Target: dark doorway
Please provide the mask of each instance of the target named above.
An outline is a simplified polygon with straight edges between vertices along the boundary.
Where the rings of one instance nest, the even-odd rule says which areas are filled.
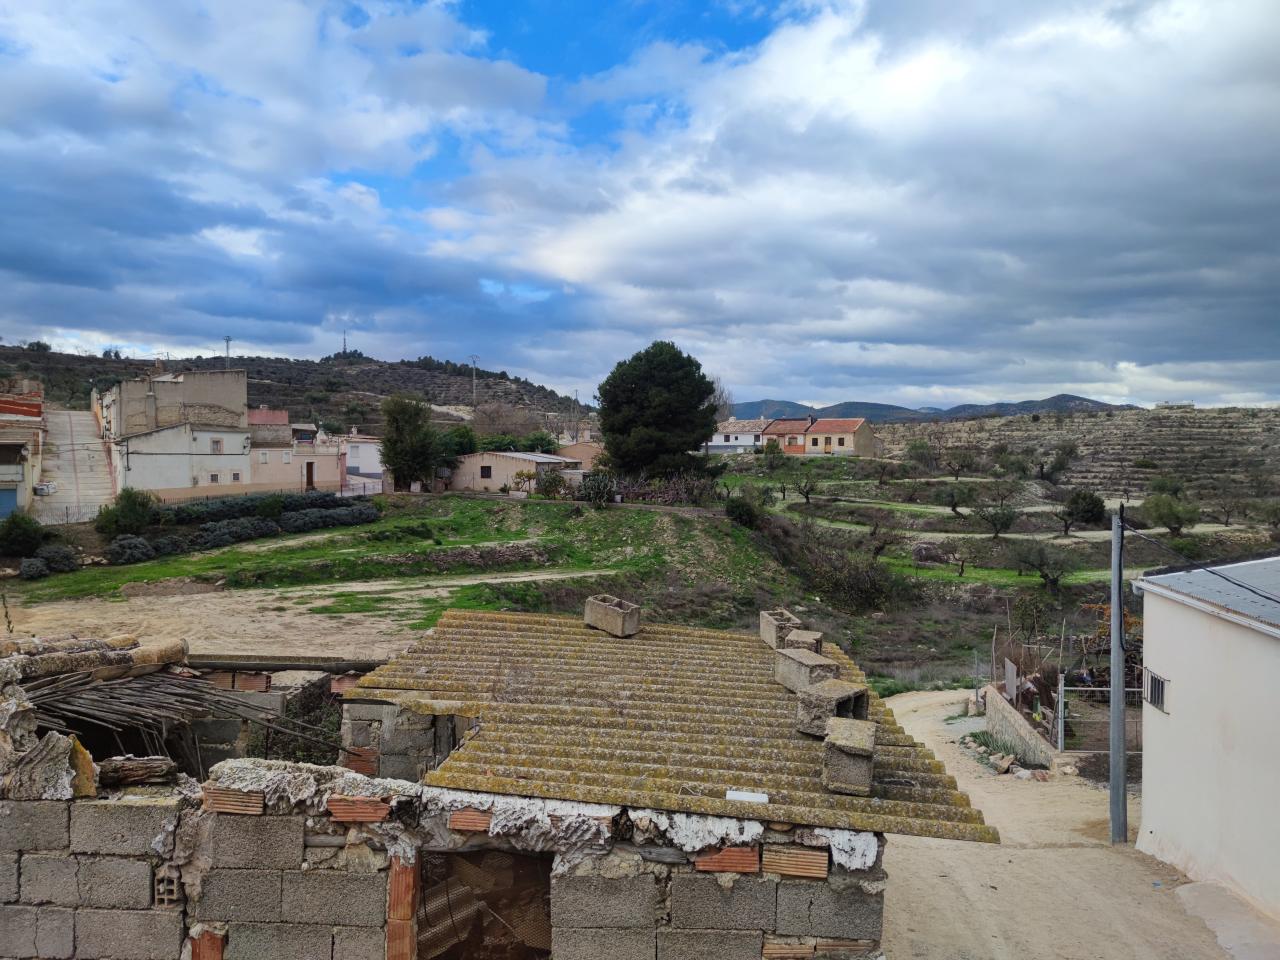
[[[310,491],[315,489],[315,464],[312,460],[305,463],[305,486],[306,490]]]

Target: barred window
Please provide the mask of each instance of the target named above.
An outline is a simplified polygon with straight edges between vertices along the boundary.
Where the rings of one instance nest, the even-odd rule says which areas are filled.
[[[1166,704],[1168,681],[1164,678],[1144,668],[1144,700],[1162,712],[1168,712]]]

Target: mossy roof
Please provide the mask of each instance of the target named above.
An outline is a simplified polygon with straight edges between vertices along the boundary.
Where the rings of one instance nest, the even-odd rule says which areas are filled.
[[[424,782],[440,787],[783,822],[799,825],[994,842],[999,837],[930,752],[905,733],[881,701],[871,694],[869,715],[878,724],[872,796],[856,797],[827,792],[821,781],[823,742],[796,731],[797,697],[772,679],[775,653],[755,635],[647,623],[636,636],[621,639],[585,626],[580,619],[547,615],[450,610],[413,649],[364,677],[348,698],[390,700],[420,712],[478,717],[480,725]],[[865,677],[844,653],[827,644],[826,653],[840,664],[842,680],[865,683]],[[768,804],[725,800],[728,788],[768,793]]]

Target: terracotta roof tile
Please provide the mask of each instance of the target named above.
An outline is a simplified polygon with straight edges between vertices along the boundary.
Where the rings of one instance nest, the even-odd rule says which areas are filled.
[[[808,426],[807,433],[825,433],[834,434],[855,432],[866,422],[864,418],[845,419],[827,418],[820,418]]]

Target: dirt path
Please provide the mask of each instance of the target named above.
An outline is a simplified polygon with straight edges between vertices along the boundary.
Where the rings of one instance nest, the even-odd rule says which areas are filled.
[[[342,585],[312,585],[289,588],[192,593],[180,582],[173,583],[173,592],[164,592],[164,584],[156,594],[119,600],[92,599],[60,601],[11,608],[16,631],[26,634],[45,635],[72,633],[103,636],[126,632],[157,639],[186,639],[193,653],[210,654],[326,655],[364,659],[386,659],[404,650],[416,635],[393,611],[324,616],[309,612],[308,606],[328,603],[346,595],[379,593],[393,595],[397,603],[444,597],[458,587],[475,584],[557,580],[605,575],[610,570],[544,570],[381,580]]]
[[[976,721],[944,722],[961,710],[965,691],[906,693],[888,701],[905,729],[935,752],[1003,838],[1000,846],[906,837],[890,837],[885,860],[890,877],[886,901],[884,949],[888,960],[1132,960],[1230,960],[1202,919],[1189,914],[1175,890],[1188,882],[1177,870],[1126,847],[1112,848],[1107,841],[1108,794],[1078,778],[1059,778],[1044,784],[998,776],[975,761],[956,742]],[[1140,800],[1130,799],[1130,823],[1135,830],[1140,818]]]

